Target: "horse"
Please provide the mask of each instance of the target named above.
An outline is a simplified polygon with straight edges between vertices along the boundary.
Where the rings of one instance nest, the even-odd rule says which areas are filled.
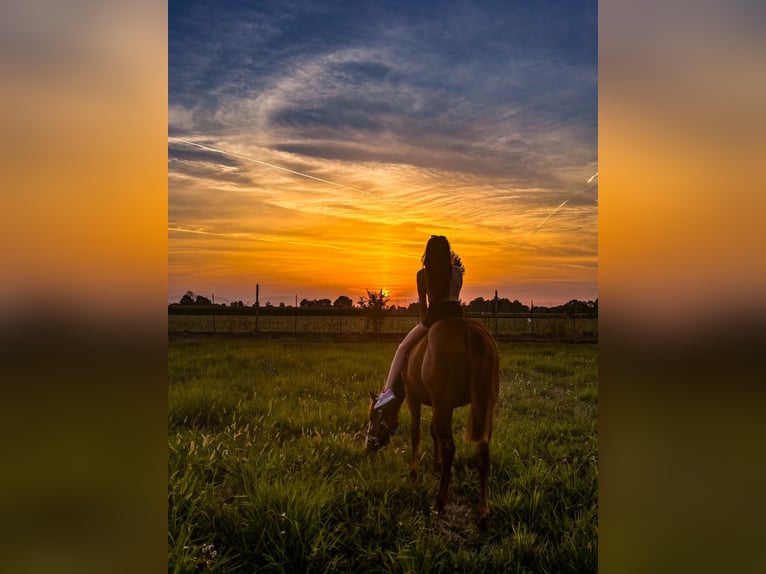
[[[426,337],[417,342],[410,352],[404,368],[392,387],[396,399],[375,410],[376,395],[370,391],[369,422],[365,445],[368,450],[377,451],[388,443],[399,425],[399,412],[405,399],[411,414],[411,446],[410,475],[414,480],[419,470],[419,449],[421,426],[421,405],[432,407],[430,430],[434,445],[435,471],[441,471],[440,484],[435,503],[435,511],[444,518],[455,448],[452,430],[453,412],[455,408],[470,404],[470,414],[465,436],[466,440],[476,444],[476,457],[480,483],[478,511],[478,525],[484,526],[489,515],[489,505],[487,499],[487,479],[489,467],[489,447],[493,426],[493,414],[499,391],[499,362],[497,346],[494,338],[481,323],[468,319],[459,317],[442,319],[431,326]]]

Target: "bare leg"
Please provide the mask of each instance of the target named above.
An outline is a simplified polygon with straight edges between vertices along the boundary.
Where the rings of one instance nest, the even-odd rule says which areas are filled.
[[[428,328],[421,323],[417,323],[405,337],[399,345],[392,361],[383,391],[390,389],[397,378],[403,370],[409,349],[419,340],[428,333]]]

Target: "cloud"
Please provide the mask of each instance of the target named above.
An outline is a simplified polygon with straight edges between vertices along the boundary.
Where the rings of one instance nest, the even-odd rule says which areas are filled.
[[[227,253],[234,248],[274,254],[279,246],[349,254],[368,241],[391,244],[393,252],[419,256],[423,234],[444,229],[468,250],[479,266],[509,270],[495,261],[505,257],[528,270],[548,256],[579,270],[592,269],[597,247],[597,185],[583,192],[584,182],[597,170],[597,76],[595,7],[576,3],[523,5],[450,3],[439,16],[423,10],[418,3],[403,5],[399,12],[356,3],[343,7],[303,2],[215,7],[195,2],[171,7],[169,27],[169,225],[175,229],[170,241],[172,257],[187,257],[215,233],[215,248]],[[227,269],[245,266],[231,254]],[[180,138],[209,148],[179,145]],[[281,256],[295,264],[294,254]]]
[[[475,50],[455,61],[418,36],[424,24],[397,28],[396,42],[377,44],[374,36],[370,45],[348,47],[327,42],[305,55],[297,47],[284,64],[278,60],[259,74],[257,82],[246,76],[211,103],[202,128],[224,134],[249,133],[254,144],[321,157],[365,160],[377,154],[392,161],[432,167],[460,164],[461,169],[497,173],[517,173],[542,181],[549,165],[563,164],[582,140],[580,130],[590,130],[595,135],[595,75],[577,67],[570,69],[555,61],[545,61],[535,54],[520,54],[507,60],[498,54],[478,58]],[[195,113],[179,110],[173,115],[189,120]],[[584,119],[579,122],[572,122],[573,109]],[[453,31],[447,36],[462,38]]]

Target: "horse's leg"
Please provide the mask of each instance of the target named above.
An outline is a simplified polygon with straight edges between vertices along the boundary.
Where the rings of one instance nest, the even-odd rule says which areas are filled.
[[[430,427],[430,431],[433,441],[434,472],[437,472],[441,470],[442,460],[438,436],[436,429],[434,416],[432,416]]]
[[[480,489],[478,511],[478,523],[480,527],[485,526],[489,513],[489,508],[487,496],[487,480],[490,460],[489,453],[489,442],[480,442],[477,446],[476,458],[480,481]]]
[[[451,476],[451,471],[455,450],[455,446],[452,431],[452,425],[453,409],[449,407],[440,407],[435,403],[433,407],[433,419],[438,439],[442,461],[442,466],[440,484],[439,490],[437,496],[435,508],[440,515],[444,515],[444,507],[446,503]]]
[[[413,401],[411,402],[408,401],[411,417],[410,427],[411,441],[411,449],[410,474],[411,478],[415,478],[419,469],[419,445],[421,433],[421,403]]]

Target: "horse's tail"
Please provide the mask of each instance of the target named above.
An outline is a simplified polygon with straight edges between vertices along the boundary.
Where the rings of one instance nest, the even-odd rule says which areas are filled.
[[[466,348],[468,356],[469,370],[470,412],[465,437],[466,441],[481,443],[490,441],[493,427],[493,414],[499,388],[499,363],[496,343],[492,336],[483,329],[479,330],[469,326],[466,330]]]

